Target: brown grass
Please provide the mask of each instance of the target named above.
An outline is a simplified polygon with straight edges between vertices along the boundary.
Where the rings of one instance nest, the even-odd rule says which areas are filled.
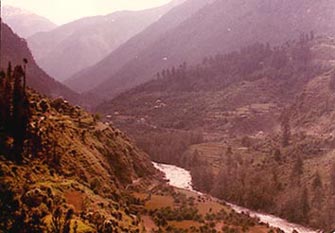
[[[184,221],[169,221],[169,225],[176,227],[176,228],[187,229],[191,228],[193,226],[197,228],[199,228],[202,224],[198,222],[190,220],[186,220]]]
[[[157,230],[157,226],[156,225],[150,216],[145,216],[147,215],[141,217],[142,219],[142,224],[143,224],[146,231],[147,232],[152,232],[153,230]]]
[[[64,194],[65,197],[68,204],[73,205],[73,208],[74,206],[76,212],[81,212],[83,209],[83,200],[84,202],[83,194],[79,192],[73,191],[72,192],[68,192]]]
[[[151,199],[145,204],[145,207],[150,210],[163,208],[167,207],[171,207],[174,206],[174,201],[172,197],[170,196],[166,196],[152,195]]]

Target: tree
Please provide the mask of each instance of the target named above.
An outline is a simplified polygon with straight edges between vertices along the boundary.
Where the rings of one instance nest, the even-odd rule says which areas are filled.
[[[297,183],[296,184],[300,185],[301,176],[303,173],[303,161],[301,157],[302,156],[297,156],[297,158],[294,163],[291,174],[291,178],[293,183],[291,184],[293,184]]]
[[[5,98],[5,92],[6,76],[4,72],[1,72],[0,75],[0,153],[3,153],[4,155],[4,146],[6,134],[5,130],[6,124],[7,110],[5,106],[6,105]]]
[[[275,149],[274,154],[274,158],[276,162],[280,162],[281,161],[281,157],[282,157],[280,149]]]
[[[319,210],[321,209],[321,205],[324,198],[323,186],[321,177],[318,171],[317,171],[314,176],[314,178],[312,184],[313,194],[312,203],[313,207],[314,207]]]
[[[9,63],[7,70],[7,75],[1,78],[0,93],[0,132],[1,136],[0,143],[0,152],[5,155],[9,158],[17,162],[21,162],[24,143],[26,136],[27,126],[30,118],[28,97],[26,95],[25,90],[22,85],[22,80],[24,77],[24,72],[21,66],[16,66],[13,73],[11,64]]]
[[[14,139],[13,157],[16,162],[22,161],[22,155],[25,138],[26,140],[27,127],[29,120],[29,103],[24,89],[22,85],[22,79],[24,76],[24,72],[21,66],[16,66],[14,70],[13,79],[14,77],[14,84],[12,109],[13,109],[11,124],[12,126],[12,131],[11,133]]]
[[[19,210],[19,201],[15,198],[15,193],[12,189],[9,184],[5,183],[0,183],[0,232],[6,232],[11,228],[15,221],[15,212]]]
[[[322,188],[322,183],[320,175],[318,171],[317,171],[314,176],[313,182],[312,184],[313,190],[315,190],[319,188]]]
[[[287,147],[289,145],[290,141],[291,133],[290,122],[288,114],[284,114],[284,115],[283,119],[281,123],[282,133],[282,145],[283,147]]]
[[[53,213],[51,223],[51,229],[49,229],[50,232],[55,233],[70,233],[71,227],[71,221],[73,217],[74,211],[72,208],[68,209],[64,217],[63,215],[63,211],[61,207],[57,207]],[[77,228],[76,224],[75,226],[74,224],[74,228]]]
[[[200,155],[197,149],[193,152],[192,157],[192,161],[191,165],[194,167],[195,166],[199,166],[200,164]]]
[[[331,191],[331,195],[335,195],[335,164],[333,164],[330,171],[330,182],[331,188],[330,186]]]
[[[160,73],[158,72],[157,71],[156,78],[157,79],[159,80],[161,77]]]
[[[315,36],[315,34],[313,30],[310,32],[310,40],[314,40]]]
[[[302,219],[301,220],[307,223],[308,223],[308,215],[310,208],[308,198],[308,191],[306,187],[305,187],[302,192],[300,202],[302,217]]]

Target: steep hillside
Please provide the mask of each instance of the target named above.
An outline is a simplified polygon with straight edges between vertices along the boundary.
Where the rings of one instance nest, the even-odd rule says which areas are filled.
[[[3,24],[2,31],[2,48],[1,67],[6,70],[9,62],[12,62],[14,64],[22,64],[25,57],[28,61],[26,69],[27,75],[27,81],[28,85],[42,93],[52,97],[57,97],[61,96],[71,101],[76,102],[78,101],[78,95],[74,92],[60,83],[56,81],[45,73],[36,63],[29,49],[25,40],[19,37],[5,24]]]
[[[254,0],[248,1],[240,0],[236,1],[228,0],[224,1],[218,0],[208,5],[188,19],[169,31],[144,49],[137,56],[139,59],[134,58],[125,65],[115,71],[115,67],[114,63],[108,63],[108,67],[111,67],[111,71],[104,70],[101,75],[110,77],[98,87],[91,91],[94,93],[98,93],[106,97],[110,97],[134,86],[140,84],[153,78],[156,71],[174,65],[184,62],[191,63],[198,62],[203,58],[204,54],[214,54],[220,52],[228,52],[256,42],[269,42],[273,44],[283,43],[294,36],[298,36],[300,32],[314,31],[319,34],[328,33],[334,33],[334,29],[331,24],[334,20],[334,14],[335,4],[332,0],[312,1],[300,0],[296,1],[282,0],[267,2],[260,0]],[[94,77],[100,76],[99,68],[89,72],[90,74],[95,73]]]
[[[177,0],[167,5],[157,8],[140,11],[126,11],[113,13],[105,16],[100,16],[85,18],[67,24],[59,27],[49,32],[39,33],[27,39],[31,49],[38,64],[50,75],[54,77],[59,81],[63,81],[79,71],[98,62],[130,38],[138,33],[157,20],[174,6],[177,2]]]
[[[160,18],[156,23],[154,23],[137,35],[133,37],[101,61],[91,67],[85,69],[72,76],[72,77],[64,82],[71,88],[79,92],[89,91],[106,80],[113,74],[113,75],[127,63],[133,60],[141,60],[141,52],[152,45],[151,44],[164,37],[165,33],[176,27],[182,22],[191,16],[201,8],[212,1],[210,0],[191,0],[193,1],[188,1],[174,8],[165,15]]]
[[[80,233],[99,232],[103,233],[118,232],[189,232],[246,231],[254,233],[273,231],[270,227],[245,214],[238,214],[226,204],[207,197],[173,188],[163,183],[161,176],[154,168],[147,155],[136,147],[132,143],[122,132],[110,125],[98,121],[98,116],[89,114],[79,107],[72,106],[62,99],[51,100],[24,86],[24,71],[21,66],[17,66],[0,77],[0,227],[0,232],[76,232]]]
[[[5,23],[9,25],[20,37],[27,38],[38,32],[50,31],[56,27],[56,25],[49,20],[45,18],[24,10],[15,7],[9,6],[8,5],[3,7],[2,12],[3,19]]]
[[[77,228],[77,232],[95,232],[99,229],[103,232],[139,232],[141,228],[135,214],[134,209],[130,210],[130,203],[135,204],[135,199],[123,192],[126,186],[137,182],[138,187],[146,180],[150,180],[155,171],[147,155],[136,149],[122,132],[97,121],[95,116],[90,115],[78,107],[73,107],[62,99],[50,100],[31,90],[25,90],[21,80],[22,74],[22,68],[16,66],[13,72],[7,72],[6,76],[1,78],[0,93],[1,114],[0,123],[0,130],[1,138],[0,142],[1,198],[0,230],[6,232],[10,228],[12,233],[26,229],[30,232],[45,232],[49,229],[63,227],[62,232],[68,232],[66,228]]]
[[[205,57],[200,64],[192,66],[185,64],[160,71],[154,80],[123,93],[111,101],[103,104],[98,108],[109,119],[136,139],[137,144],[149,154],[154,160],[181,165],[191,170],[195,187],[221,198],[258,210],[266,211],[300,223],[329,231],[335,227],[332,220],[334,216],[331,210],[334,206],[334,176],[335,168],[333,124],[334,113],[332,109],[334,98],[334,39],[327,37],[316,37],[311,33],[301,35],[298,40],[286,42],[283,46],[271,48],[270,44],[256,44],[228,54]]]

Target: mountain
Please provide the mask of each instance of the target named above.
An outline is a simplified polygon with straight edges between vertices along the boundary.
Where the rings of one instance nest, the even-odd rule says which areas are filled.
[[[302,0],[295,1],[283,0],[268,1],[254,0],[248,1],[218,0],[206,6],[191,17],[185,20],[145,47],[123,66],[119,67],[115,60],[105,60],[100,63],[107,67],[112,67],[108,70],[102,69],[100,64],[85,71],[88,75],[84,80],[89,76],[94,77],[105,77],[106,81],[102,83],[97,87],[92,89],[92,93],[98,93],[104,97],[109,98],[125,90],[152,79],[157,71],[184,62],[191,63],[200,61],[204,54],[212,54],[220,52],[228,52],[256,42],[269,42],[273,44],[281,43],[304,32],[314,31],[318,34],[329,33],[334,33],[334,29],[330,22],[334,21],[334,16],[335,3],[330,0],[323,0],[318,2]],[[192,0],[188,3],[192,5]]]
[[[114,232],[212,232],[221,231],[237,232],[242,228],[251,232],[281,232],[262,223],[256,218],[252,218],[247,214],[236,212],[229,206],[212,198],[201,196],[196,193],[171,187],[164,182],[160,173],[155,169],[147,154],[137,148],[125,134],[111,125],[99,121],[97,115],[91,115],[78,106],[73,106],[62,99],[51,100],[22,85],[21,79],[23,72],[21,67],[15,65],[14,72],[8,72],[0,79],[0,149],[0,232],[76,232],[80,233],[95,232],[107,233]]]
[[[61,26],[51,31],[42,33],[38,33],[28,39],[28,43],[38,64],[50,75],[54,77],[59,81],[63,81],[75,73],[98,62],[130,38],[140,32],[152,23],[156,21],[176,4],[178,4],[178,0],[161,7],[139,11],[126,11],[116,12],[108,15],[84,18]]]
[[[38,32],[50,31],[58,26],[49,20],[43,17],[27,11],[11,6],[5,5],[2,9],[2,15],[4,22],[10,26],[20,37],[27,38]]]
[[[163,16],[157,21],[141,32],[130,39],[101,61],[94,65],[83,70],[72,76],[64,83],[74,90],[81,92],[89,91],[103,82],[110,78],[111,74],[114,74],[129,62],[135,60],[141,60],[141,56],[142,51],[151,46],[155,42],[161,40],[168,31],[173,29],[183,22],[185,20],[190,17],[196,12],[207,4],[211,2],[211,0],[202,1],[198,0],[190,0],[177,6]],[[109,64],[113,64],[112,68]],[[91,78],[93,77],[99,77],[97,78]]]
[[[231,202],[257,210],[268,212],[299,223],[328,231],[334,230],[333,215],[334,176],[335,172],[334,114],[333,106],[335,99],[334,85],[335,69],[334,63],[335,51],[334,37],[316,36],[312,33],[308,33],[295,40],[291,40],[280,46],[272,47],[268,44],[257,43],[233,52],[204,57],[201,63],[190,65],[183,64],[161,71],[156,79],[124,92],[112,100],[101,104],[97,110],[104,113],[105,117],[134,138],[138,146],[144,150],[156,161],[182,166],[191,170],[194,186],[199,190]]]
[[[26,41],[15,34],[10,27],[9,28],[6,24],[2,24],[2,46],[1,67],[6,70],[9,62],[13,64],[22,64],[25,57],[28,61],[27,68],[27,82],[29,86],[37,90],[42,93],[52,97],[59,97],[61,96],[71,101],[76,102],[78,101],[79,95],[55,80],[46,74],[36,63],[27,45]]]

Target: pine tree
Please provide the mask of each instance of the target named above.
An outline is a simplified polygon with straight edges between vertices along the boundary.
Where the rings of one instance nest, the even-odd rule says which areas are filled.
[[[292,169],[291,175],[292,185],[300,185],[301,180],[301,176],[303,173],[303,161],[301,157],[302,156],[298,156],[296,160]]]
[[[21,66],[16,66],[14,70],[13,76],[14,80],[13,101],[12,103],[13,107],[11,122],[11,135],[13,136],[14,140],[13,156],[15,161],[20,162],[22,161],[22,156],[24,144],[24,140],[26,139],[27,127],[29,120],[29,103],[24,89],[22,85],[22,80],[24,76],[24,72]]]
[[[302,216],[302,220],[307,223],[308,221],[308,215],[310,208],[308,198],[308,192],[307,188],[304,188],[304,189],[301,195],[300,205],[301,205]]]
[[[4,104],[3,109],[4,107],[5,116],[4,123],[8,131],[11,125],[11,120],[12,110],[11,106],[13,94],[12,87],[12,70],[10,62],[7,70],[7,74],[4,85],[5,90],[4,91]]]
[[[331,195],[335,195],[335,164],[333,164],[330,171],[330,187]]]
[[[4,144],[5,132],[5,120],[6,114],[4,106],[5,106],[5,100],[4,102],[5,94],[5,74],[4,72],[0,72],[0,154],[3,150],[2,145]]]
[[[321,177],[319,173],[320,172],[316,172],[316,173],[314,176],[314,178],[312,183],[313,193],[312,203],[313,207],[314,207],[319,210],[321,209],[321,205],[324,198],[323,186]]]
[[[281,124],[282,130],[282,146],[285,147],[289,146],[291,134],[291,130],[290,126],[289,117],[287,114],[285,114]]]

